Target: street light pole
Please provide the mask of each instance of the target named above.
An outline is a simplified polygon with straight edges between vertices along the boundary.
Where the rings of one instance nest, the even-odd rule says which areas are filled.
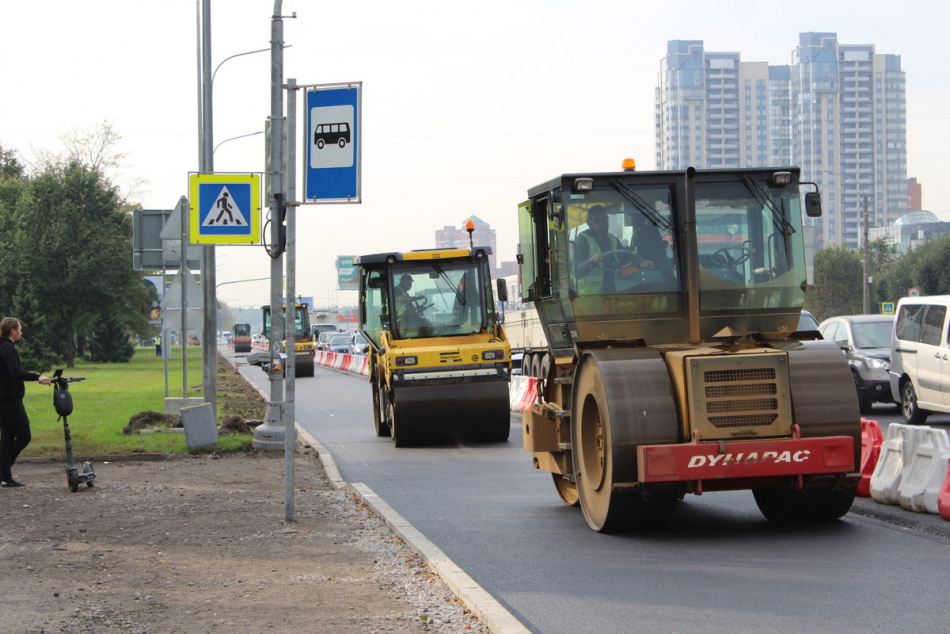
[[[869,220],[868,197],[865,193],[863,197],[863,277],[862,281],[863,299],[863,314],[870,314],[871,310],[870,305],[869,256]]]
[[[857,185],[858,191],[862,196],[863,200],[862,241],[862,308],[863,314],[870,314],[870,285],[869,276],[870,264],[869,260],[870,256],[869,249],[869,200],[868,195],[864,192],[862,183],[855,178],[839,173],[828,170],[819,170],[819,173],[823,173],[832,175],[852,181]]]

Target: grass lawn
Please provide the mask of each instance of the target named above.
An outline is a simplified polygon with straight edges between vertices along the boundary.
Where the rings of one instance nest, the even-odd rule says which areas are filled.
[[[64,376],[83,376],[86,380],[69,385],[75,409],[68,419],[76,463],[90,456],[146,452],[169,453],[188,451],[184,433],[123,434],[123,430],[134,415],[144,411],[164,413],[165,375],[163,359],[155,354],[154,347],[138,347],[130,363],[93,363],[77,360],[74,368],[64,368]],[[32,440],[22,456],[65,456],[64,428],[53,407],[53,388],[28,381],[24,403],[31,422]],[[228,411],[235,399],[254,400],[255,396],[235,385],[235,375],[224,361],[219,358],[218,391],[218,424],[233,413]],[[168,361],[168,396],[174,398],[183,397],[182,354],[179,346],[173,350],[173,358]],[[188,397],[201,396],[201,348],[188,347]],[[201,451],[241,451],[250,449],[253,435],[237,434],[219,438],[218,446]],[[252,409],[260,405],[259,419],[263,417],[263,398],[257,403],[250,403]],[[246,402],[241,412],[248,411]]]

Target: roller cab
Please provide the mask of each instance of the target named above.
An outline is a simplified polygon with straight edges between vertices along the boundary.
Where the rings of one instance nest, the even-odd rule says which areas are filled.
[[[566,174],[529,190],[529,199],[519,206],[522,294],[536,307],[549,347],[541,367],[539,401],[523,415],[523,441],[536,469],[550,471],[563,502],[580,505],[591,528],[602,532],[622,525],[662,522],[685,494],[750,488],[764,516],[777,521],[834,519],[847,512],[853,500],[860,461],[860,416],[847,364],[836,347],[813,332],[795,332],[807,285],[807,254],[802,215],[820,215],[818,192],[801,193],[798,168],[711,170]]]
[[[386,253],[359,256],[354,262],[359,268],[359,308],[360,330],[369,343],[369,377],[372,387],[376,435],[391,436],[396,447],[425,444],[450,435],[491,442],[507,441],[510,429],[509,384],[511,362],[509,345],[495,307],[488,262],[489,247]]]

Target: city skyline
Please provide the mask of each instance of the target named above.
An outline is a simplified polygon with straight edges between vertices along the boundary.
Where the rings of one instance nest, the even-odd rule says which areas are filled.
[[[641,170],[654,169],[655,137],[654,114],[658,67],[670,40],[703,40],[710,51],[741,50],[743,59],[789,63],[800,32],[836,32],[841,42],[873,43],[879,52],[900,55],[907,82],[907,174],[922,184],[924,208],[950,218],[950,194],[940,187],[945,156],[942,140],[950,136],[950,82],[944,69],[950,46],[943,34],[943,6],[923,1],[901,9],[885,2],[845,0],[833,3],[804,0],[793,8],[767,9],[757,2],[662,4],[620,0],[592,0],[582,5],[556,0],[489,0],[473,5],[407,1],[359,0],[334,9],[335,28],[326,28],[325,6],[284,0],[285,77],[304,83],[363,81],[362,205],[302,207],[298,213],[297,290],[321,300],[336,293],[335,256],[432,247],[432,231],[475,214],[496,229],[499,260],[514,258],[517,240],[517,207],[531,187],[568,171],[616,171],[624,158],[635,158]],[[63,152],[61,135],[110,121],[122,139],[115,150],[125,155],[117,181],[124,194],[138,178],[148,181],[135,195],[145,209],[169,209],[187,189],[187,172],[198,170],[195,0],[100,0],[95,3],[41,0],[4,6],[0,43],[12,63],[3,69],[8,98],[0,101],[0,144],[33,165],[41,154]],[[220,172],[264,172],[264,135],[246,136],[262,130],[269,111],[269,53],[234,56],[268,48],[273,3],[265,0],[212,0],[212,66],[218,70],[214,84],[214,168]],[[220,247],[217,276],[222,300],[232,305],[264,304],[269,295],[267,282],[242,282],[267,275],[270,260],[261,247]],[[42,38],[37,35],[37,16],[42,16]]]

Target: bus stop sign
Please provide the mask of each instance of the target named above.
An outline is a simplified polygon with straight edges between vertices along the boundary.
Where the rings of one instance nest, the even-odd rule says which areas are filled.
[[[308,202],[360,202],[360,117],[361,83],[342,85],[314,86],[306,91],[306,134],[305,197]]]

